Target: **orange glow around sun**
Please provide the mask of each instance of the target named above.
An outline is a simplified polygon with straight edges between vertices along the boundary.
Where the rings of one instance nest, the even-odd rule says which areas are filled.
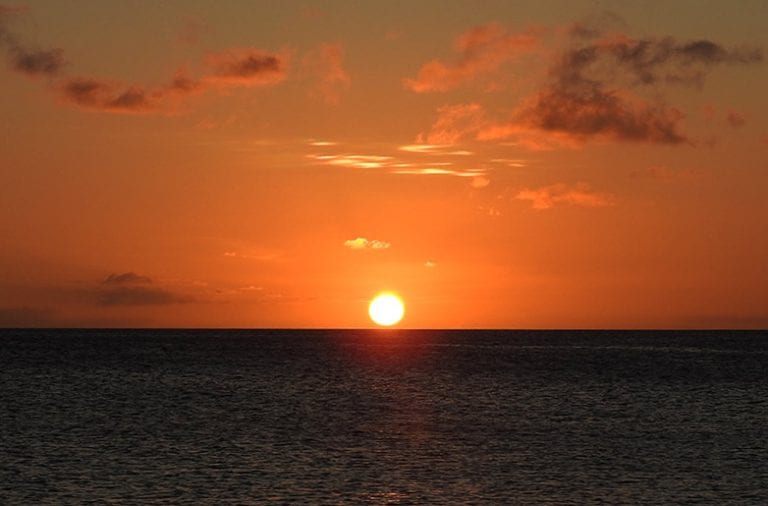
[[[372,300],[369,306],[369,315],[373,322],[382,326],[391,326],[400,322],[404,314],[404,305],[402,299],[394,293],[381,293]]]

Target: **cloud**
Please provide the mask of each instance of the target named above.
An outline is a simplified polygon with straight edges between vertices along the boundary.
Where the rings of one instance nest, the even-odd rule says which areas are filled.
[[[65,101],[81,107],[101,112],[122,113],[146,113],[167,111],[175,100],[195,94],[218,90],[224,87],[274,86],[286,77],[287,57],[268,53],[255,49],[241,49],[208,55],[206,60],[209,72],[196,79],[178,71],[166,84],[152,88],[91,77],[65,78],[58,87],[60,95]]]
[[[367,249],[378,250],[387,249],[391,247],[390,243],[378,240],[370,240],[362,237],[358,237],[354,239],[344,241],[344,246],[354,250],[362,250]]]
[[[528,99],[516,113],[516,124],[520,126],[523,133],[528,129],[565,134],[565,141],[583,142],[592,138],[599,138],[621,141],[639,141],[667,144],[681,144],[689,140],[680,130],[679,124],[684,115],[678,110],[661,103],[651,103],[625,92],[604,89],[600,85],[588,90],[554,87],[541,92]],[[481,134],[488,138],[493,138],[492,130],[487,129]]]
[[[205,78],[209,81],[234,86],[260,86],[277,84],[286,78],[288,59],[287,55],[275,54],[252,48],[240,48],[209,54],[206,58],[206,63],[210,70],[210,74]]]
[[[148,305],[165,305],[179,303],[186,303],[194,301],[189,297],[183,296],[164,289],[138,286],[123,286],[99,291],[96,296],[97,304],[105,306],[125,306]]]
[[[437,155],[464,156],[475,154],[470,151],[464,150],[457,150],[448,144],[416,143],[418,144],[411,144],[398,147],[399,150],[413,153]]]
[[[510,33],[501,25],[493,23],[476,27],[459,36],[454,43],[454,49],[458,54],[454,62],[446,62],[435,59],[423,65],[414,79],[406,79],[404,83],[405,87],[415,92],[442,92],[456,88],[481,76],[491,74],[506,62],[533,50],[536,45],[536,39],[531,35]]]
[[[82,107],[109,112],[144,112],[154,108],[153,97],[149,95],[147,91],[137,86],[117,84],[98,80],[94,78],[76,78],[65,81],[60,88],[62,96],[65,100]]]
[[[413,167],[411,168],[396,168],[391,170],[391,173],[405,175],[449,175],[459,177],[469,177],[473,178],[471,185],[477,188],[476,184],[476,180],[482,176],[486,172],[481,169],[472,169],[466,170],[445,168],[441,167]]]
[[[132,272],[125,272],[121,273],[110,273],[99,285],[87,294],[100,306],[129,306],[152,305],[162,305],[194,302],[193,297],[175,292],[167,287],[154,286],[153,280],[149,277]]]
[[[533,209],[540,210],[548,210],[559,204],[564,203],[582,207],[604,207],[614,205],[614,199],[612,195],[608,194],[595,192],[588,184],[579,182],[574,185],[568,185],[564,183],[559,183],[534,189],[524,189],[519,191],[514,198],[518,200],[529,201]]]
[[[438,108],[438,116],[427,135],[420,135],[417,140],[431,145],[452,145],[467,137],[474,135],[483,128],[486,121],[485,114],[481,105],[477,103],[468,103],[464,104],[446,105]]]
[[[659,99],[654,101],[644,100],[628,90],[659,84],[701,85],[710,69],[717,64],[747,64],[762,61],[762,52],[758,49],[736,48],[728,49],[708,40],[680,42],[671,37],[636,39],[624,34],[604,36],[597,30],[589,37],[583,34],[570,40],[570,45],[559,56],[549,70],[550,82],[540,91],[527,99],[514,115],[513,123],[520,128],[559,133],[579,142],[595,138],[668,144],[680,144],[690,142],[679,126],[684,114]]]
[[[339,104],[341,93],[349,89],[351,83],[351,79],[344,66],[345,51],[343,46],[338,43],[324,43],[304,57],[303,62],[317,82],[311,91],[311,95],[318,97],[329,104]]]
[[[483,168],[454,168],[456,162],[442,160],[438,157],[464,157],[473,153],[463,150],[457,150],[450,146],[446,145],[412,144],[398,147],[398,150],[410,153],[412,158],[418,158],[422,160],[412,160],[384,155],[342,154],[320,153],[310,154],[306,156],[320,164],[371,170],[385,170],[391,174],[406,175],[441,175],[476,178],[483,176],[487,171]],[[430,159],[426,164],[423,159],[425,155],[429,155]],[[328,143],[319,147],[329,147]],[[480,183],[472,181],[476,185]]]
[[[150,283],[153,281],[149,277],[137,274],[133,272],[127,272],[119,274],[113,273],[108,275],[102,282],[104,284],[112,285],[142,283]]]
[[[62,49],[47,49],[43,50],[32,48],[22,42],[8,27],[17,16],[26,12],[26,8],[0,5],[0,46],[4,49],[12,69],[16,71],[32,77],[44,76],[53,77],[60,73],[65,63]]]
[[[477,103],[441,107],[430,131],[421,140],[434,143],[454,143],[467,138],[482,140],[512,140],[521,145],[537,150],[558,147],[577,147],[590,140],[651,143],[673,145],[692,144],[682,127],[683,113],[662,99],[660,87],[672,85],[700,87],[715,66],[755,64],[764,59],[760,48],[738,47],[729,48],[707,39],[680,41],[672,37],[633,37],[624,33],[608,33],[604,26],[580,24],[568,31],[562,48],[558,49],[548,68],[547,77],[537,91],[522,99],[506,121],[492,121]],[[478,31],[472,36],[465,34],[463,49],[473,48],[451,68],[440,62],[432,62],[422,68],[424,79],[410,84],[420,91],[447,89],[481,73],[495,73],[498,69],[498,64],[480,65],[475,61],[484,61],[485,49],[497,47],[493,41],[510,39],[511,35],[496,27],[488,32]],[[618,25],[615,15],[598,21]],[[728,118],[733,126],[739,126],[739,115]],[[643,90],[650,90],[652,99],[642,97]],[[505,54],[488,50],[490,54]],[[490,62],[505,61],[491,58]]]
[[[32,50],[32,51],[17,47],[9,51],[13,69],[30,76],[36,76],[40,75],[52,77],[58,75],[64,66],[63,50],[59,49],[39,50]]]
[[[673,37],[635,39],[621,34],[592,40],[585,43],[577,42],[565,51],[550,70],[552,81],[546,88],[527,100],[517,113],[517,123],[536,129],[567,134],[578,140],[600,137],[622,141],[641,141],[665,144],[679,144],[689,141],[678,125],[683,117],[681,112],[659,100],[653,102],[642,99],[625,90],[619,88],[622,84],[634,87],[665,83],[669,84],[700,85],[711,67],[721,63],[754,63],[762,60],[762,53],[755,49],[727,49],[709,40],[678,42]]]
[[[147,113],[168,111],[178,99],[202,92],[218,91],[223,88],[238,87],[271,86],[281,82],[287,77],[289,58],[287,53],[271,53],[257,48],[240,48],[209,54],[204,58],[205,70],[195,79],[178,72],[163,85],[150,87],[92,76],[71,76],[64,72],[65,63],[64,52],[60,49],[38,49],[30,47],[8,28],[13,19],[27,9],[0,5],[0,47],[5,51],[11,70],[33,77],[47,77],[54,80],[54,89],[64,102],[95,111],[114,113]]]

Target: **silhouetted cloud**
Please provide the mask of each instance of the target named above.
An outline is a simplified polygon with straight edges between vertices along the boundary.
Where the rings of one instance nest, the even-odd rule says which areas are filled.
[[[154,107],[153,98],[147,91],[137,86],[116,84],[91,78],[77,78],[65,81],[60,89],[65,99],[79,106],[109,112],[145,112],[150,110]]]
[[[149,277],[137,274],[132,272],[119,273],[121,274],[114,273],[110,274],[103,280],[103,284],[122,284],[145,283],[150,283],[153,281]]]
[[[557,183],[555,184],[534,189],[524,189],[519,191],[514,198],[519,200],[530,201],[532,209],[541,210],[547,210],[553,208],[555,205],[563,203],[584,207],[603,207],[613,205],[614,201],[613,196],[609,194],[596,192],[586,183],[577,183],[573,185],[569,185],[564,183]]]
[[[39,50],[28,50],[21,48],[15,48],[10,51],[13,69],[31,76],[43,75],[48,76],[53,76],[58,75],[64,65],[63,50],[59,49]]]
[[[239,49],[211,55],[206,59],[211,73],[198,78],[193,78],[179,72],[165,84],[151,89],[139,86],[90,77],[65,79],[59,87],[62,97],[67,101],[82,107],[102,112],[125,113],[147,113],[167,110],[172,101],[189,95],[218,89],[222,87],[249,86],[268,86],[276,84],[284,79],[286,70],[283,57],[258,50]]]
[[[63,49],[35,49],[26,44],[7,27],[14,17],[26,12],[26,8],[12,7],[0,5],[0,47],[6,54],[10,68],[20,73],[35,77],[42,76],[55,79],[53,88],[65,102],[94,111],[117,113],[146,113],[167,111],[175,100],[196,93],[219,90],[223,87],[246,86],[271,86],[286,78],[289,59],[287,53],[277,54],[253,48],[232,49],[208,55],[205,59],[206,70],[201,76],[194,78],[178,73],[162,86],[149,87],[92,76],[71,76],[64,73],[65,60]]]
[[[458,37],[454,44],[454,49],[459,54],[455,61],[447,63],[436,59],[423,65],[415,79],[406,79],[403,84],[409,89],[416,92],[428,92],[447,91],[455,88],[480,76],[489,74],[496,70],[504,63],[532,50],[536,45],[536,39],[531,35],[510,33],[501,25],[494,23],[476,27]]]
[[[516,123],[535,129],[565,133],[578,141],[599,137],[622,141],[641,141],[670,144],[680,144],[688,140],[685,134],[680,131],[679,121],[684,117],[679,110],[661,103],[652,103],[626,93],[605,89],[601,85],[588,90],[554,87],[541,92],[528,99],[516,114]]]
[[[278,83],[286,77],[287,69],[287,56],[274,54],[251,48],[243,48],[241,49],[233,49],[208,55],[206,62],[211,71],[207,79],[221,83],[239,86],[270,85]]]
[[[59,74],[65,63],[62,49],[35,49],[24,43],[9,29],[9,25],[15,17],[25,12],[27,8],[0,5],[0,45],[4,50],[13,70],[33,77],[42,76],[52,77]]]
[[[762,61],[762,50],[754,48],[727,48],[708,40],[680,42],[671,37],[636,39],[624,34],[604,36],[596,29],[588,36],[584,33],[570,39],[570,45],[559,57],[550,69],[550,81],[545,88],[528,99],[516,113],[513,123],[523,127],[565,134],[578,141],[599,137],[622,141],[639,141],[667,144],[680,144],[690,141],[679,126],[683,116],[679,110],[666,104],[661,100],[647,101],[629,92],[626,88],[663,84],[701,85],[710,69],[716,64],[747,64]]]
[[[92,293],[97,304],[105,306],[134,305],[161,305],[194,302],[194,297],[177,292],[169,287],[155,286],[151,277],[131,272],[109,274]]]
[[[120,287],[101,290],[97,293],[97,304],[107,306],[114,306],[125,305],[129,306],[140,305],[165,305],[179,303],[186,303],[194,301],[189,297],[183,296],[164,289],[138,286],[122,286]]]
[[[577,145],[592,139],[644,142],[677,145],[691,142],[682,127],[683,113],[662,99],[658,88],[663,85],[701,86],[714,66],[753,64],[764,60],[761,48],[739,47],[728,48],[708,39],[680,41],[672,37],[633,37],[624,33],[608,32],[606,27],[623,24],[616,15],[602,17],[592,24],[576,24],[567,32],[563,48],[557,51],[548,71],[546,80],[540,89],[522,100],[508,121],[492,122],[476,103],[441,107],[431,130],[422,140],[433,142],[454,143],[466,137],[484,140],[511,139],[534,150]],[[408,86],[416,91],[445,91],[482,74],[496,72],[501,63],[525,50],[530,50],[535,44],[526,34],[512,35],[497,25],[488,25],[464,34],[456,45],[462,57],[452,66],[436,60],[425,65],[416,80],[407,81]],[[639,92],[652,87],[653,99],[643,98]],[[740,123],[739,115],[727,118],[734,127]]]
[[[387,242],[378,240],[370,240],[362,237],[358,237],[351,240],[344,241],[344,246],[354,250],[361,250],[368,249],[379,250],[391,248],[391,244]]]

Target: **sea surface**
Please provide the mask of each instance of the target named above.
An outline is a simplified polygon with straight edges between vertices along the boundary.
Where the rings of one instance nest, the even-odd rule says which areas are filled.
[[[0,330],[0,504],[511,504],[768,504],[768,332],[292,330]]]

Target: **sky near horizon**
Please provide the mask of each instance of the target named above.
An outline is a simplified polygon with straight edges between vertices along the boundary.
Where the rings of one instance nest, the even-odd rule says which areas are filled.
[[[114,0],[110,1],[0,3],[0,326],[171,327],[370,327],[366,305],[378,291],[396,291],[407,305],[403,328],[768,328],[768,61],[768,3],[761,1],[610,2],[606,1],[230,2]]]

